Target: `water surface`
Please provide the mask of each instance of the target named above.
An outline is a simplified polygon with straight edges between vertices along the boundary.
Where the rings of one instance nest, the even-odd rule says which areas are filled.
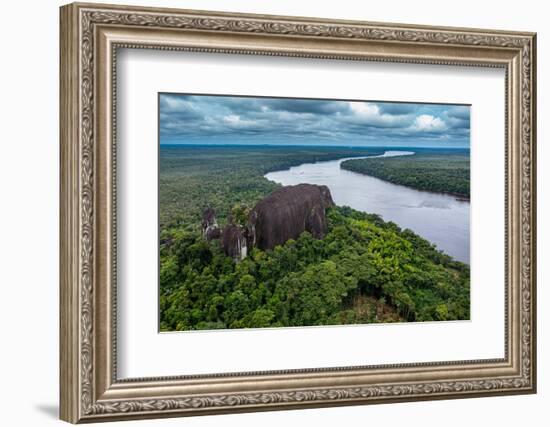
[[[402,228],[408,228],[433,243],[441,250],[462,262],[469,263],[470,255],[470,201],[458,200],[455,196],[418,190],[395,184],[373,177],[345,170],[339,167],[342,162],[352,158],[344,158],[336,160],[304,164],[288,169],[265,174],[266,179],[285,185],[295,185],[301,183],[325,185],[330,189],[334,202],[341,206],[347,205],[357,210],[380,215],[385,221],[393,221]],[[414,155],[414,152],[400,151],[386,151],[384,155],[371,157],[386,157],[406,155]]]

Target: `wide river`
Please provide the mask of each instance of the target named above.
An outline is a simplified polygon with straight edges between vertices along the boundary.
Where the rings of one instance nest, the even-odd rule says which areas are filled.
[[[303,183],[325,185],[330,189],[334,202],[341,206],[349,206],[357,210],[380,215],[385,221],[393,221],[401,227],[410,229],[436,245],[441,250],[458,260],[469,264],[470,254],[470,203],[449,195],[418,190],[395,184],[373,177],[345,170],[339,167],[342,162],[352,158],[344,158],[336,160],[304,164],[288,169],[265,174],[266,179],[285,185],[292,185]],[[398,151],[386,151],[383,155],[370,157],[386,157],[408,155],[414,155],[414,152]]]

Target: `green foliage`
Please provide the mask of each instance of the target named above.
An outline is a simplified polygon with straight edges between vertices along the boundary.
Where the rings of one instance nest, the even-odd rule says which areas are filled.
[[[408,156],[364,159],[354,159],[342,162],[341,167],[351,171],[373,176],[393,183],[407,186],[421,190],[453,194],[465,198],[470,198],[470,165],[469,154],[460,151],[456,152],[437,153],[421,152]]]
[[[315,162],[347,157],[381,154],[382,150],[357,148],[342,149],[330,147],[288,147],[268,146],[256,147],[234,146],[191,146],[187,147],[175,146],[161,146],[160,155],[159,203],[160,207],[160,230],[175,227],[193,228],[200,223],[202,212],[206,206],[215,209],[220,225],[224,224],[228,216],[234,208],[250,208],[260,199],[274,191],[279,186],[263,177],[268,172],[287,168],[307,162]]]
[[[452,320],[469,318],[469,268],[438,252],[425,241],[409,232],[403,232],[394,224],[381,222],[379,218],[345,208],[334,207],[329,210],[329,232],[323,240],[315,239],[307,232],[272,251],[253,250],[249,257],[237,264],[223,254],[217,242],[205,243],[197,232],[192,241],[187,234],[173,235],[170,246],[163,246],[161,260],[162,281],[161,296],[161,330],[209,329],[213,327],[231,328],[279,326],[302,326],[384,321],[403,321]],[[182,260],[177,271],[173,272],[175,259]],[[424,249],[417,252],[415,243],[419,243]]]
[[[215,208],[220,224],[229,213],[239,224],[245,221],[248,210],[260,199],[274,190],[278,186],[262,177],[266,172],[302,163],[356,155],[375,154],[372,150],[354,150],[264,147],[260,148],[213,147],[171,148],[161,147],[160,208],[160,326],[162,331],[234,328],[249,328],[405,321],[456,320],[469,318],[469,267],[454,260],[417,235],[377,216],[356,211],[348,207],[335,207],[327,210],[329,233],[321,240],[314,239],[308,232],[270,251],[252,250],[243,261],[236,263],[224,254],[218,241],[207,242],[201,237],[200,224],[202,210],[207,206]]]
[[[239,204],[234,206],[231,210],[231,214],[233,222],[233,223],[238,224],[242,226],[245,226],[250,212],[250,208],[242,204]]]

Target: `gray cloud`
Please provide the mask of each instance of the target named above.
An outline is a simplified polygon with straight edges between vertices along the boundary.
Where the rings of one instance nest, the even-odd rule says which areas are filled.
[[[234,141],[256,143],[277,141],[287,143],[304,141],[337,144],[351,141],[378,140],[394,140],[415,142],[439,140],[443,143],[469,144],[470,107],[446,105],[318,100],[248,97],[241,97],[161,94],[159,105],[161,138],[182,142],[215,142]]]
[[[412,114],[415,112],[417,104],[397,103],[378,103],[379,106],[382,113],[390,114],[395,115],[405,115]]]

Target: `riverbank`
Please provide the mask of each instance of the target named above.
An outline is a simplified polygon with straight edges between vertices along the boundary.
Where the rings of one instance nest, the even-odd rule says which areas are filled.
[[[428,207],[442,202],[428,198],[411,200],[407,192],[416,191],[339,169],[340,161],[375,154],[379,147],[364,149],[339,149],[320,147],[225,147],[161,147],[159,188],[160,208],[160,325],[161,331],[252,327],[276,327],[372,323],[398,321],[462,320],[469,319],[469,266],[438,250],[423,233],[404,229],[412,228],[383,211],[384,221],[369,198],[362,210],[345,207],[369,197],[397,195],[394,201],[425,204],[418,212],[423,215]],[[301,179],[328,179],[342,191],[331,191],[338,206],[327,209],[328,233],[323,239],[314,239],[308,232],[269,251],[254,249],[238,264],[224,254],[218,241],[206,241],[199,230],[204,206],[215,209],[221,226],[229,213],[237,216],[277,189],[281,184],[268,179],[273,174],[286,174],[289,170]],[[369,187],[364,180],[374,180],[383,187]],[[402,208],[393,206],[392,210],[414,216]],[[431,223],[427,218],[416,217],[419,223]],[[396,194],[394,187],[407,193]]]
[[[255,146],[235,145],[160,145],[159,202],[160,206],[159,219],[161,230],[169,227],[187,224],[195,224],[201,219],[204,206],[210,206],[217,212],[219,221],[223,224],[235,205],[246,205],[254,203],[277,188],[277,184],[263,178],[266,173],[285,169],[305,163],[312,163],[343,158],[354,158],[379,154],[385,151],[377,147],[355,147],[281,146],[259,145]]]
[[[459,152],[436,153],[418,153],[414,156],[406,157],[379,158],[379,157],[346,160],[340,165],[343,169],[379,178],[392,183],[402,185],[419,190],[451,195],[463,200],[470,200],[470,162],[469,153]]]
[[[470,205],[468,201],[458,200],[456,196],[421,190],[389,182],[379,178],[346,170],[340,167],[343,163],[353,159],[347,157],[336,160],[304,164],[266,174],[268,180],[283,185],[295,185],[301,183],[325,185],[329,188],[336,204],[340,206],[349,206],[360,211],[379,215],[386,221],[392,221],[401,227],[409,229],[431,242],[439,249],[460,261],[469,264],[470,258]],[[386,150],[382,157],[368,156],[367,162],[401,159],[411,159],[420,154],[409,155],[410,152]]]

